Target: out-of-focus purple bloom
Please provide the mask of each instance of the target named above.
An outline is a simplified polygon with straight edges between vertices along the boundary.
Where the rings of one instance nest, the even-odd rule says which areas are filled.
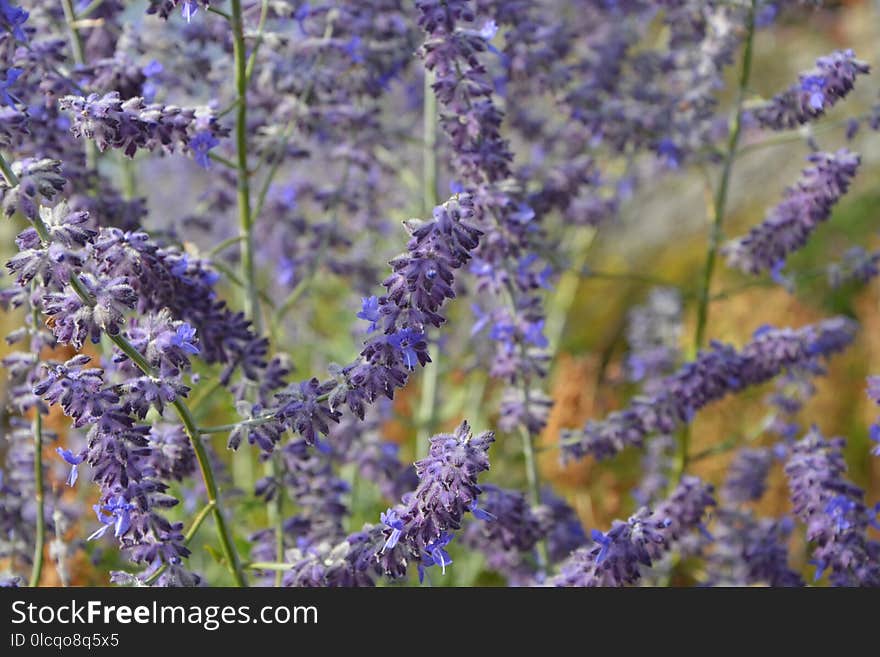
[[[860,157],[844,148],[834,153],[814,153],[807,158],[813,165],[802,172],[801,178],[796,185],[787,189],[783,201],[772,209],[764,221],[751,229],[749,233],[725,246],[723,250],[730,264],[748,273],[755,274],[780,267],[791,253],[803,246],[817,226],[829,218],[833,207],[846,192],[860,164]]]
[[[770,449],[762,448],[744,448],[738,451],[729,467],[722,490],[722,494],[727,502],[734,503],[742,503],[759,500],[766,489],[766,480],[773,461],[773,453]]]
[[[16,104],[21,102],[10,92],[10,89],[22,74],[24,70],[16,68],[8,68],[4,79],[0,80],[0,102],[14,108]]]
[[[807,539],[813,544],[813,562],[816,566],[816,579],[820,579],[827,568],[831,570],[831,582],[838,586],[880,586],[880,543],[867,537],[868,526],[876,522],[877,509],[868,508],[863,501],[864,494],[861,489],[845,479],[846,467],[842,452],[844,441],[840,439],[825,440],[815,428],[793,446],[784,469],[789,481],[794,513],[806,524]]]
[[[722,508],[715,512],[716,520],[713,531],[715,540],[707,560],[707,579],[705,583],[710,586],[740,586],[763,585],[778,587],[797,587],[805,585],[802,579],[789,565],[787,545],[794,525],[790,518],[785,517],[781,519],[757,518],[750,512]]]
[[[188,145],[190,150],[193,154],[194,159],[198,165],[205,169],[210,168],[210,162],[209,151],[221,143],[210,131],[200,131],[190,140]]]
[[[12,5],[8,0],[0,0],[0,27],[3,31],[7,31],[11,32],[14,38],[21,42],[27,42],[27,36],[23,27],[29,16],[28,12],[17,6]]]
[[[853,89],[857,76],[868,73],[870,69],[866,63],[856,59],[853,50],[843,50],[834,52],[818,59],[813,70],[800,74],[800,82],[751,112],[761,126],[776,130],[791,129],[820,117]]]
[[[564,457],[579,458],[590,454],[598,458],[609,458],[629,446],[641,446],[646,436],[655,433],[667,433],[690,421],[696,411],[730,393],[768,381],[792,366],[812,364],[820,357],[826,358],[844,349],[854,338],[856,326],[850,319],[838,317],[799,329],[774,329],[757,332],[754,338],[739,351],[731,346],[716,343],[663,381],[654,397],[636,397],[627,408],[612,414],[601,422],[590,421],[580,432],[565,431],[562,438]]]

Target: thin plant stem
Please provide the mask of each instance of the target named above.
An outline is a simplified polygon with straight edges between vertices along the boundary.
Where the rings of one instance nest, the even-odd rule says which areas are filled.
[[[257,55],[263,41],[265,25],[268,18],[269,0],[262,0],[257,32],[256,41],[247,62],[246,71],[247,82],[250,83],[255,67]]]
[[[439,203],[438,190],[436,145],[437,137],[437,102],[433,87],[433,74],[426,69],[424,73],[422,163],[422,216],[430,217],[433,209]],[[439,362],[436,356],[430,367],[424,368],[417,417],[416,458],[421,458],[428,453],[430,439],[437,417]]]
[[[77,17],[72,0],[61,0],[64,15],[68,30],[71,49],[73,53],[75,62],[80,66],[85,66],[86,62],[84,43],[83,39],[76,26]],[[86,158],[87,166],[89,170],[95,170],[97,166],[98,153],[96,144],[91,140],[86,140],[85,144]]]
[[[275,537],[276,561],[280,562],[284,560],[284,496],[283,476],[284,470],[280,455],[277,449],[268,463],[268,467],[271,471],[272,476],[276,479],[276,490],[273,502],[269,507],[269,514],[270,522],[274,528]],[[275,586],[279,588],[282,584],[283,573],[277,570],[274,579]]]
[[[742,128],[743,108],[751,70],[755,29],[755,16],[757,0],[751,0],[746,21],[746,37],[743,54],[733,120],[731,128],[719,183],[714,199],[713,218],[709,236],[709,242],[699,295],[693,349],[694,356],[704,344],[711,298],[711,285],[718,252],[722,238],[724,221],[731,177]],[[687,469],[691,439],[690,424],[680,432],[676,469],[676,480],[680,481]]]
[[[244,307],[246,316],[250,319],[256,333],[260,333],[262,329],[262,320],[260,312],[260,300],[257,288],[254,257],[253,220],[251,212],[250,187],[250,175],[248,163],[247,89],[248,85],[247,60],[241,0],[231,0],[231,22],[233,37],[233,52],[237,98],[235,130],[237,177],[237,195],[240,231],[242,238],[240,245],[241,261],[241,276],[244,282]]]
[[[29,585],[33,587],[39,586],[43,569],[44,559],[45,533],[46,533],[45,516],[43,462],[42,458],[43,436],[42,416],[38,407],[35,411],[33,425],[34,447],[34,465],[36,516],[35,538],[33,564]]]

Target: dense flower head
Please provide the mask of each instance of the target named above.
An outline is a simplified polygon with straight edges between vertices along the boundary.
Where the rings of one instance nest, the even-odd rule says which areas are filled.
[[[800,179],[794,186],[787,189],[783,201],[771,210],[764,221],[751,229],[747,235],[732,242],[723,248],[730,265],[752,274],[771,270],[783,263],[790,254],[803,246],[818,226],[829,218],[833,207],[846,192],[860,164],[860,156],[845,149],[832,153],[812,153],[808,159],[813,165],[803,171]]]
[[[641,446],[648,435],[655,433],[667,433],[691,420],[694,413],[710,403],[747,387],[766,382],[791,367],[813,362],[822,357],[826,358],[842,350],[853,340],[856,328],[853,322],[845,318],[833,318],[797,330],[764,328],[758,330],[751,341],[738,351],[733,346],[715,343],[662,382],[656,395],[649,397],[635,397],[627,408],[613,413],[604,421],[589,421],[581,432],[563,433],[563,446],[566,456],[577,458],[590,454],[600,458],[609,458],[628,446]]]
[[[431,438],[429,456],[416,464],[419,482],[415,490],[405,494],[400,503],[381,514],[379,525],[369,525],[336,543],[327,541],[307,546],[299,546],[287,552],[292,566],[285,576],[284,583],[288,586],[372,586],[377,575],[399,578],[406,574],[409,563],[416,563],[421,580],[427,568],[438,566],[443,572],[452,562],[446,548],[461,525],[464,515],[469,512],[487,519],[487,514],[477,506],[481,490],[476,478],[489,467],[487,451],[495,437],[491,432],[473,435],[467,422],[463,422],[452,434],[440,434]]]
[[[710,488],[694,477],[686,477],[667,500],[660,503],[653,512],[644,506],[625,522],[616,520],[607,532],[592,530],[593,543],[574,552],[560,567],[560,573],[551,582],[556,586],[623,586],[637,583],[642,578],[642,569],[650,566],[665,553],[687,531],[697,529],[707,508],[714,504]]]
[[[868,508],[863,500],[864,491],[844,478],[847,469],[842,450],[845,440],[838,438],[826,439],[814,428],[791,448],[785,467],[794,513],[806,526],[806,534],[813,547],[813,563],[816,568],[816,579],[820,579],[826,570],[830,570],[830,581],[837,586],[880,586],[880,543],[869,538],[866,532],[869,525],[876,524],[877,509]]]
[[[477,518],[467,527],[463,537],[463,544],[484,553],[488,568],[505,575],[509,584],[528,584],[533,580],[536,569],[535,546],[542,537],[542,527],[538,517],[522,492],[502,489],[492,485],[483,485],[481,497]]]
[[[111,148],[120,150],[129,157],[133,157],[139,149],[172,152],[179,149],[189,151],[202,166],[207,166],[206,151],[218,142],[216,137],[225,135],[224,131],[210,114],[204,111],[168,105],[149,104],[139,97],[122,100],[118,92],[113,91],[103,96],[92,94],[86,97],[67,96],[60,101],[61,108],[73,114],[71,129],[77,137],[94,140],[101,151]]]
[[[753,111],[752,115],[761,127],[777,130],[791,129],[820,117],[853,89],[857,76],[867,74],[870,68],[866,62],[856,59],[853,50],[841,50],[819,58],[812,70],[800,74],[799,82]]]

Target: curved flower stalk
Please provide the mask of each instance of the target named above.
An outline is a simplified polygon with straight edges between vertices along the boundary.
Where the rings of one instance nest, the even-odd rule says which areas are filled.
[[[475,332],[490,325],[489,335],[497,344],[490,374],[506,380],[510,388],[502,401],[502,430],[519,430],[523,443],[531,506],[540,502],[540,488],[533,440],[546,423],[551,404],[536,382],[545,376],[548,343],[543,331],[545,320],[541,291],[548,286],[553,269],[539,257],[540,219],[525,201],[524,191],[518,188],[510,166],[513,156],[508,142],[500,132],[504,114],[493,101],[494,86],[481,59],[498,29],[493,21],[476,30],[472,24],[476,17],[472,2],[421,0],[415,4],[419,12],[419,24],[428,35],[420,51],[426,70],[435,75],[432,86],[440,108],[440,122],[449,140],[457,184],[472,198],[477,224],[485,234],[470,271],[478,277],[478,290],[489,290],[502,301],[479,319]],[[546,562],[546,545],[539,544],[539,561]]]
[[[830,581],[834,586],[880,586],[880,543],[867,537],[868,526],[877,526],[878,509],[866,506],[862,489],[843,478],[847,470],[842,451],[845,441],[839,438],[827,440],[814,427],[806,436],[792,446],[785,468],[789,483],[794,514],[806,525],[806,536],[813,546],[813,563],[816,567],[815,580],[820,579],[826,570],[831,570]]]
[[[808,159],[813,165],[802,172],[800,180],[786,191],[784,200],[771,211],[762,223],[752,228],[748,234],[723,247],[722,252],[727,258],[729,265],[751,274],[780,269],[790,254],[804,246],[814,230],[830,217],[833,206],[847,191],[860,163],[860,156],[845,149],[841,149],[835,153],[812,153]]]
[[[415,463],[419,484],[415,490],[403,496],[402,501],[382,514],[381,525],[368,525],[336,545],[329,544],[317,545],[304,550],[294,549],[288,555],[293,567],[285,575],[284,584],[290,586],[371,586],[378,575],[394,579],[404,577],[411,563],[416,563],[421,580],[427,568],[438,566],[443,572],[453,562],[446,549],[467,512],[484,515],[478,504],[481,489],[477,482],[478,475],[489,468],[487,452],[495,436],[490,432],[473,435],[468,424],[464,422],[451,434],[440,434],[430,438],[430,456]]]
[[[656,433],[668,433],[690,421],[694,413],[710,403],[747,387],[768,381],[791,367],[815,362],[844,350],[854,338],[856,325],[846,318],[834,318],[795,330],[764,327],[756,332],[751,341],[738,351],[733,346],[715,343],[662,382],[662,391],[651,397],[636,397],[626,409],[612,413],[605,421],[589,421],[582,431],[565,433],[562,440],[563,454],[565,458],[580,458],[590,455],[600,459],[612,457],[628,446],[640,447],[647,436]]]
[[[869,73],[870,69],[867,63],[857,59],[853,51],[848,49],[834,52],[817,60],[814,68],[799,75],[799,82],[752,111],[752,115],[759,125],[765,128],[776,130],[790,129],[817,119],[853,90],[857,76]]]
[[[237,446],[245,436],[251,443],[258,442],[269,451],[285,429],[293,429],[311,444],[329,432],[330,425],[339,421],[342,407],[346,407],[358,418],[364,418],[367,406],[381,397],[393,398],[395,391],[406,383],[411,372],[430,361],[424,334],[426,327],[442,325],[446,318],[440,313],[444,303],[455,296],[453,285],[456,271],[469,261],[482,233],[469,223],[473,208],[469,197],[461,196],[435,208],[433,220],[427,221],[412,220],[405,224],[411,235],[406,252],[391,261],[392,273],[384,282],[386,294],[365,299],[359,317],[369,323],[370,335],[365,342],[358,359],[346,366],[332,368],[333,378],[322,382],[316,379],[290,384],[277,393],[274,406],[239,423],[230,434],[230,445]]]
[[[615,521],[608,532],[593,530],[593,544],[579,549],[560,565],[560,573],[550,582],[556,586],[622,586],[636,584],[642,577],[642,569],[647,568],[674,548],[675,543],[689,532],[699,530],[706,510],[715,504],[712,494],[712,487],[691,476],[685,476],[670,497],[657,505],[653,511],[644,506],[626,521]]]

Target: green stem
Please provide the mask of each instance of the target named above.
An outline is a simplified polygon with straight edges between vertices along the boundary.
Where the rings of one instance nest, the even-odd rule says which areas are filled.
[[[432,434],[437,420],[438,386],[439,368],[438,357],[436,353],[429,366],[423,369],[422,381],[419,404],[417,412],[417,427],[416,458],[423,458],[427,455],[430,443],[430,438]]]
[[[439,202],[437,186],[437,156],[436,152],[437,130],[437,103],[436,96],[432,87],[434,79],[433,73],[425,69],[424,85],[423,118],[422,165],[423,181],[423,217],[430,217],[433,209]]]
[[[291,569],[294,564],[287,564],[279,562],[278,563],[270,562],[253,562],[245,564],[245,568],[252,570],[263,570],[278,571],[282,573]]]
[[[176,399],[173,404],[184,426],[186,432],[192,444],[199,465],[216,526],[218,538],[237,587],[247,586],[247,581],[238,556],[231,533],[228,527],[220,505],[219,494],[213,472],[207,453],[198,433],[195,421],[185,403],[181,399]]]
[[[11,188],[17,186],[19,183],[19,179],[1,153],[0,155],[0,170],[7,184]]]
[[[701,284],[694,344],[695,351],[703,346],[707,324],[711,283],[714,272],[716,260],[722,237],[723,224],[733,166],[742,128],[743,104],[751,68],[755,27],[754,19],[757,0],[751,0],[746,26],[747,32],[733,122],[729,138],[720,181],[715,197],[713,211],[714,215],[709,237],[709,246]]]
[[[44,558],[45,532],[44,501],[44,487],[42,449],[43,443],[42,416],[38,408],[34,408],[35,414],[33,426],[34,442],[34,475],[35,479],[36,527],[33,562],[29,585],[32,587],[39,586],[43,568]]]
[[[714,200],[712,225],[710,230],[708,250],[700,289],[697,312],[697,317],[692,356],[696,354],[704,344],[710,305],[711,284],[723,232],[723,227],[730,182],[742,127],[743,106],[751,70],[755,29],[755,15],[757,0],[751,0],[746,21],[746,39],[744,48],[733,120],[719,184]],[[676,468],[677,480],[681,479],[688,466],[691,435],[689,423],[680,434]]]
[[[432,87],[434,79],[430,71],[424,70],[422,160],[422,216],[430,217],[434,208],[439,202],[438,189],[436,144],[437,138],[437,99]],[[417,413],[417,428],[416,451],[417,458],[421,458],[428,453],[431,434],[434,428],[437,416],[439,364],[435,356],[433,363],[423,371],[419,405]]]
[[[597,233],[596,229],[575,229],[575,233],[572,237],[573,242],[571,267],[563,273],[556,287],[556,291],[548,306],[546,325],[546,335],[552,354],[558,351],[565,327],[581,283],[581,273],[591,246],[594,242]]]
[[[245,284],[243,305],[247,316],[252,322],[255,331],[258,335],[262,329],[262,319],[260,313],[260,303],[257,289],[254,258],[253,223],[250,201],[250,177],[247,154],[247,88],[248,84],[247,61],[241,0],[231,0],[231,21],[233,36],[233,51],[237,97],[235,132],[238,179],[237,190],[240,229],[242,238],[241,247],[241,264],[242,278]]]
[[[72,0],[61,0],[61,2],[68,30],[71,48],[73,52],[75,62],[82,67],[86,65],[84,42],[76,26],[76,14]],[[86,140],[85,144],[87,169],[91,170],[95,170],[97,166],[97,160],[98,154],[96,144],[91,140]]]
[[[284,560],[284,530],[283,526],[284,520],[284,497],[283,466],[278,449],[272,455],[268,467],[277,483],[273,504],[269,508],[270,521],[274,528],[275,537],[276,561],[280,562]],[[275,587],[280,587],[282,583],[283,571],[276,571],[274,581]]]
[[[261,5],[261,10],[258,25],[256,40],[253,49],[247,62],[246,71],[246,77],[249,84],[252,77],[256,62],[256,58],[259,50],[263,42],[263,38],[266,21],[268,16],[269,0],[262,0]]]
[[[537,508],[540,504],[540,479],[533,436],[526,425],[520,423],[519,428],[522,444],[529,500],[532,507]],[[536,544],[539,571],[544,571],[550,565],[546,539],[542,539]],[[515,316],[517,310],[515,292],[511,276],[506,279],[506,292],[512,315]],[[530,387],[528,378],[524,376],[522,381],[523,403],[527,414],[530,410]],[[526,361],[528,357],[526,346],[521,342],[519,346],[522,359]]]
[[[207,254],[208,259],[212,260],[225,250],[231,246],[238,244],[242,239],[242,235],[238,235],[226,239],[214,246]]]

